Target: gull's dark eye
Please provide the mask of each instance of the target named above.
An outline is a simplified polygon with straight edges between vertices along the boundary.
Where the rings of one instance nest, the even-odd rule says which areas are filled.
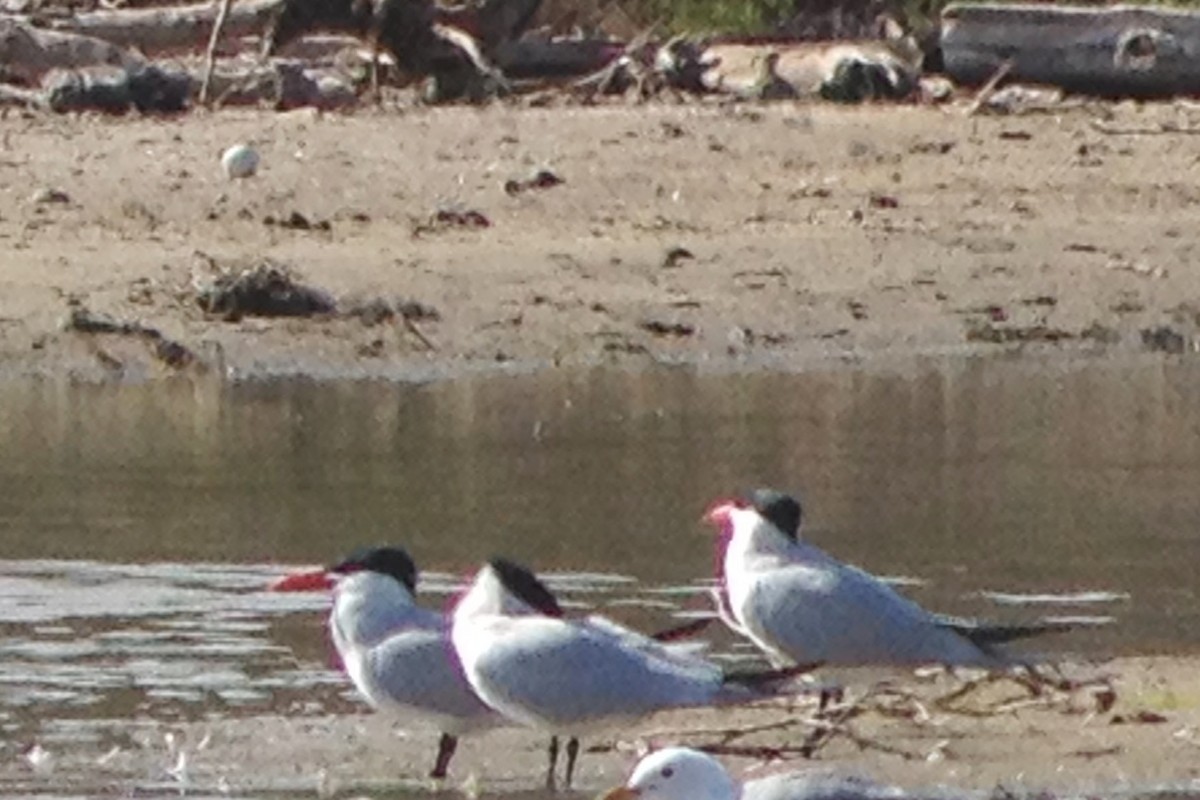
[[[665,767],[661,770],[661,774],[663,778],[670,778],[674,775],[674,771],[672,767]]]

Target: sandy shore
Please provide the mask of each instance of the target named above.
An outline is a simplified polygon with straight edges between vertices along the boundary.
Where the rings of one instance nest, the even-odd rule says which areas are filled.
[[[1018,348],[1103,352],[1190,348],[1200,306],[1192,231],[1200,191],[1188,177],[1194,157],[1191,138],[1169,130],[1189,124],[1189,108],[1172,105],[1091,105],[1016,117],[966,117],[961,107],[693,106],[381,110],[347,116],[232,112],[162,121],[7,115],[1,161],[0,236],[7,251],[0,314],[0,361],[11,371],[135,378],[173,373],[147,336],[64,331],[69,313],[80,308],[181,344],[201,363],[244,375],[268,372],[415,377],[497,365],[688,362],[715,365],[781,365]],[[263,264],[284,264],[349,310],[376,299],[409,307],[412,325],[342,317],[228,320],[198,308],[195,289],[219,270]],[[235,141],[251,141],[263,155],[259,175],[231,183],[217,166],[221,149]],[[563,183],[511,193],[504,186],[545,169]]]
[[[1132,658],[1068,668],[1073,678],[1110,677],[1116,701],[1107,709],[1092,689],[1033,698],[1012,683],[994,684],[946,705],[936,702],[961,684],[944,678],[928,683],[896,675],[898,694],[884,695],[846,725],[857,739],[834,737],[808,761],[791,753],[769,764],[764,756],[723,756],[730,767],[747,778],[774,769],[829,769],[864,775],[915,789],[954,789],[980,796],[1005,790],[1016,796],[1138,796],[1173,789],[1176,797],[1200,795],[1200,681],[1193,658]],[[0,777],[7,791],[176,792],[182,784],[191,794],[279,792],[350,796],[403,796],[440,789],[456,794],[540,798],[545,765],[545,737],[519,729],[498,730],[462,742],[449,780],[438,788],[423,778],[433,756],[435,735],[428,731],[406,731],[385,717],[364,712],[334,715],[217,719],[185,726],[146,725],[135,720],[114,724],[109,742],[53,751],[38,771],[19,758],[9,759]],[[585,743],[605,750],[583,754],[575,793],[588,796],[623,778],[639,742],[717,744],[725,731],[761,726],[769,729],[728,742],[747,749],[796,747],[810,731],[811,704],[804,700],[790,708],[778,705],[728,712],[698,711],[664,714],[614,738],[594,737]],[[860,677],[848,684],[860,698],[865,686]]]
[[[834,108],[784,104],[768,107],[698,105],[569,109],[437,109],[334,116],[232,112],[170,120],[65,118],[7,112],[0,161],[0,238],[6,251],[0,298],[0,371],[90,378],[156,378],[182,371],[416,378],[510,365],[683,362],[720,367],[851,363],[929,354],[1014,350],[1074,354],[1190,350],[1200,316],[1200,274],[1195,269],[1195,138],[1169,132],[1196,112],[1177,105],[1091,105],[1021,117],[966,117],[960,108]],[[1020,702],[981,717],[928,706],[942,686],[919,688],[926,701],[893,718],[873,711],[854,720],[855,731],[895,753],[834,739],[815,762],[913,786],[1113,794],[1200,780],[1200,679],[1194,658],[1130,658],[1072,671],[1114,676],[1117,704],[1101,711],[1087,692],[1059,702]],[[355,715],[213,719],[177,730],[187,758],[168,752],[163,725],[114,720],[112,741],[51,751],[35,768],[10,745],[1,777],[8,793],[176,791],[167,768],[184,766],[193,791],[398,792],[421,781],[433,753],[431,733],[402,734],[378,716]],[[336,314],[297,319],[227,318],[200,310],[196,292],[218,270],[258,266],[270,259],[351,309],[378,299],[410,310],[411,324]],[[450,786],[535,797],[543,767],[543,737],[508,729],[463,743]],[[778,722],[791,712],[768,707],[730,715],[695,712],[653,720],[654,740],[716,741],[717,733],[686,736],[681,731]],[[578,786],[589,793],[622,778],[631,756],[610,751],[585,757]],[[252,142],[264,159],[257,177],[230,183],[217,167],[221,149],[236,141]],[[63,326],[80,309],[124,331],[91,334]],[[804,738],[799,725],[738,741],[777,746]],[[541,169],[563,180],[554,187],[505,191]],[[195,358],[164,360],[161,342],[177,343]]]

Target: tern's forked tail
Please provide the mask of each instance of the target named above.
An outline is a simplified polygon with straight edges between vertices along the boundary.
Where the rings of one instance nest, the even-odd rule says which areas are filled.
[[[954,631],[983,649],[1021,639],[1044,635],[1067,632],[1086,627],[1096,627],[1107,622],[1084,620],[1045,620],[1022,624],[994,624],[943,616],[938,616],[937,621],[940,626]]]
[[[722,688],[728,694],[720,699],[734,702],[742,702],[754,699],[776,696],[787,693],[786,688],[789,683],[796,678],[808,674],[822,665],[818,662],[795,665],[781,668],[769,669],[739,670],[727,672],[723,675]]]

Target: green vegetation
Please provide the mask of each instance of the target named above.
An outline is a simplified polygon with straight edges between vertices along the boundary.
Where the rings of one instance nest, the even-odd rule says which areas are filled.
[[[885,11],[903,23],[919,29],[928,25],[949,0],[623,0],[616,1],[635,24],[646,26],[658,22],[665,34],[714,32],[745,35],[795,31],[806,28],[808,21],[839,16],[845,21],[859,20],[866,24]]]
[[[794,12],[797,0],[639,0],[626,6],[626,11],[640,21],[660,20],[670,33],[718,31],[724,33],[748,34],[768,32],[777,29],[788,21]]]
[[[943,8],[953,0],[615,0],[635,24],[646,26],[658,22],[665,33],[694,33],[763,34],[801,30],[805,29],[805,21],[833,15],[836,11],[844,19],[868,22],[881,13],[887,13],[911,31],[918,33],[932,28]],[[1126,0],[1138,4],[1155,4],[1183,8],[1200,8],[1200,0]],[[1102,5],[1101,0],[1069,0],[1075,3]]]

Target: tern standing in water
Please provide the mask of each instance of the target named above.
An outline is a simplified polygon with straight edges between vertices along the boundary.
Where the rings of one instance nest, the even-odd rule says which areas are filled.
[[[417,569],[406,552],[394,546],[361,550],[331,567],[287,575],[270,587],[275,591],[308,591],[332,588],[335,596],[328,625],[343,666],[359,692],[375,710],[395,715],[399,720],[432,726],[441,732],[437,755],[430,777],[444,779],[460,736],[506,724],[506,720],[483,703],[471,688],[453,654],[448,617],[415,604]]]
[[[568,621],[553,594],[528,570],[505,559],[494,559],[481,569],[453,612],[452,640],[470,685],[487,704],[512,720],[556,734],[572,735],[629,722],[664,709],[749,702],[778,694],[781,682],[808,669],[804,667],[783,671],[725,674],[720,668],[700,658],[674,651],[660,642],[597,616]],[[578,745],[567,753],[566,786],[570,787]],[[554,785],[554,755],[552,750],[548,785]]]

